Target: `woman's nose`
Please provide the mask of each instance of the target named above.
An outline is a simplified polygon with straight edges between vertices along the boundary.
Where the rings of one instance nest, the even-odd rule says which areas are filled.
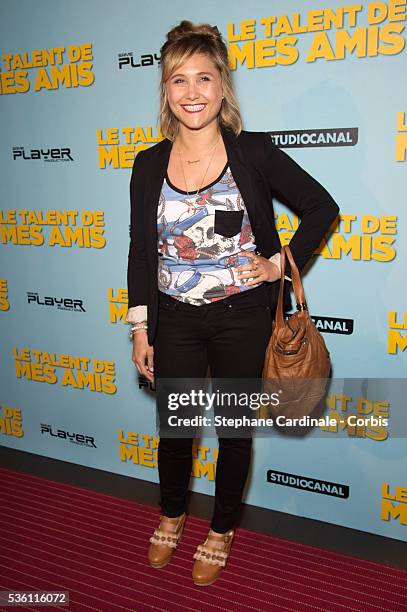
[[[194,81],[190,81],[188,84],[188,88],[187,95],[188,98],[193,100],[199,97],[199,92],[196,84]]]

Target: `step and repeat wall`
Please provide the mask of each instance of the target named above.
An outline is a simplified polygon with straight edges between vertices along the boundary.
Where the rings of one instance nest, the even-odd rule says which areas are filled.
[[[407,90],[406,69],[406,0],[344,4],[335,1],[295,0],[286,6],[272,0],[207,2],[198,6],[183,1],[144,3],[137,0],[66,2],[12,0],[2,2],[0,57],[0,161],[2,170],[0,216],[0,328],[1,336],[0,445],[157,483],[154,386],[139,377],[131,359],[131,344],[125,319],[127,308],[126,276],[129,241],[129,184],[134,155],[162,140],[158,118],[160,49],[167,31],[183,18],[218,26],[228,45],[233,76],[246,130],[269,132],[273,141],[327,188],[340,207],[341,214],[332,234],[323,240],[303,281],[311,313],[331,352],[335,384],[327,399],[327,413],[335,423],[315,428],[305,437],[295,438],[280,430],[255,440],[251,473],[245,497],[247,503],[407,541],[407,453],[402,424],[392,428],[392,420],[406,412],[407,332],[406,263]],[[197,491],[213,495],[217,453],[217,439],[208,437],[196,441],[191,486]],[[277,225],[282,243],[288,243],[299,222],[291,210],[275,200]]]

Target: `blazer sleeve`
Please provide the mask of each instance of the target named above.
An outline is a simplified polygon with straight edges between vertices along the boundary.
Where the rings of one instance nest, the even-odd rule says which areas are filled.
[[[144,155],[144,151],[140,151],[134,161],[130,183],[130,242],[128,256],[127,281],[128,291],[128,309],[136,306],[148,304],[148,294],[149,296],[147,260],[144,236],[143,202],[145,169],[143,174],[145,162]]]
[[[300,217],[301,221],[289,244],[295,263],[300,271],[311,257],[339,213],[339,207],[325,188],[273,142],[269,134],[265,133],[265,157],[267,174],[272,192],[280,201],[288,206],[296,214]],[[291,277],[291,269],[288,261],[286,261],[286,274]]]

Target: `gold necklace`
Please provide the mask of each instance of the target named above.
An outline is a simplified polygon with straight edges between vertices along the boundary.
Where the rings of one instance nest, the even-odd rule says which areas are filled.
[[[212,150],[212,153],[210,157],[209,162],[203,177],[199,188],[196,194],[192,195],[198,196],[201,190],[208,171],[211,163],[214,156],[215,150],[220,138],[220,133],[219,135]],[[188,190],[186,178],[184,170],[184,166],[183,166],[181,154],[177,146],[177,149],[183,174],[185,185],[187,195],[189,196],[191,195]]]
[[[202,158],[198,158],[200,159],[192,160],[186,160],[185,159],[186,163],[190,164],[194,164],[200,162]],[[218,141],[217,140],[214,146],[215,148],[216,146],[216,145]]]

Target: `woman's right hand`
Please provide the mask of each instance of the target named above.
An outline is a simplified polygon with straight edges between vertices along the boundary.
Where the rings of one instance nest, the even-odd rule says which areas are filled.
[[[153,362],[154,351],[153,347],[148,344],[147,332],[143,330],[133,333],[133,343],[132,360],[141,375],[148,379],[152,383],[154,380],[154,360]]]

